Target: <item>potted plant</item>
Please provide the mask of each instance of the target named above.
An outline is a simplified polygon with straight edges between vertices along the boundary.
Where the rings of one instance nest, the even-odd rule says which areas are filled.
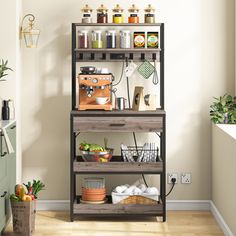
[[[236,124],[236,97],[232,97],[231,95],[227,94],[223,95],[218,98],[214,97],[214,101],[212,105],[210,107],[210,112],[211,120],[216,124]]]
[[[0,62],[0,81],[4,81],[6,80],[2,78],[8,75],[6,72],[10,70],[11,71],[13,71],[11,68],[7,67],[8,61],[7,59],[4,63],[4,61],[3,58]]]

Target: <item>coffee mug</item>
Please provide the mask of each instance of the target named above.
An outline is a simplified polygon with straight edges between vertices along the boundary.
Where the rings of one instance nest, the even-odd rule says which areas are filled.
[[[103,105],[109,102],[110,98],[109,100],[109,97],[96,97],[96,104],[101,105]]]

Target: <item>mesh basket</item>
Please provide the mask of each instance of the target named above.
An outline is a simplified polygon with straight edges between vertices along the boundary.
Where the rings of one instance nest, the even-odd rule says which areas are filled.
[[[136,146],[138,147],[132,146],[127,146],[127,148],[121,148],[121,154],[123,158],[124,161],[129,162],[155,162],[160,161],[158,155],[159,150],[158,147],[157,147],[153,149],[149,148],[145,148],[145,146]]]

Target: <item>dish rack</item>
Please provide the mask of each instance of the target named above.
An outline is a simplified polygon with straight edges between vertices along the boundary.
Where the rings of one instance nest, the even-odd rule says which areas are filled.
[[[121,147],[121,155],[124,161],[127,162],[155,162],[160,161],[158,154],[159,150],[159,148],[154,145],[135,146],[127,146],[122,144]]]

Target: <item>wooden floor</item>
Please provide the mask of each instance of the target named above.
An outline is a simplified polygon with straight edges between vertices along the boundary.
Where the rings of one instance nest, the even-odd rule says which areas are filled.
[[[69,222],[69,215],[65,212],[48,212],[42,211],[37,213],[36,220],[36,231],[32,236],[155,236],[219,236],[223,234],[210,212],[204,211],[169,211],[167,215],[167,222],[163,223],[157,218],[132,218],[128,217],[124,218],[86,218],[79,219],[73,223]],[[10,224],[3,236],[10,236],[14,235]]]

